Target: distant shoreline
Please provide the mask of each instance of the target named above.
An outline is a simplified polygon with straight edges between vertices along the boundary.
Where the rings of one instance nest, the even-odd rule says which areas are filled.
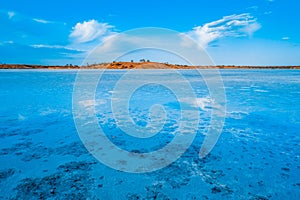
[[[62,66],[58,65],[49,66],[45,65],[39,65],[17,64],[0,64],[0,69],[67,69],[65,70],[72,69],[300,69],[300,65],[298,66],[242,66],[228,65],[206,66],[196,66],[180,65],[164,63],[150,62],[114,62],[112,63],[104,63],[85,66],[69,65]]]

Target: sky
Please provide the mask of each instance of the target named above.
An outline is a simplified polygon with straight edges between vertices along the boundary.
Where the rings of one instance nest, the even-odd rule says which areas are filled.
[[[300,2],[296,0],[192,0],[179,1],[159,0],[145,1],[141,0],[117,1],[87,0],[83,1],[55,0],[48,1],[26,0],[1,0],[0,7],[0,63],[59,65],[73,64],[81,65],[85,57],[97,46],[102,44],[110,37],[133,29],[147,27],[158,27],[170,29],[190,37],[205,49],[216,65],[300,65],[300,14],[299,10]]]

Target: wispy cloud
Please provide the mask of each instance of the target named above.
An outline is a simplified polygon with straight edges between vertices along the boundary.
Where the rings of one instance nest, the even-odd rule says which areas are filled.
[[[75,25],[72,29],[73,29],[70,35],[69,36],[72,41],[76,43],[84,43],[91,42],[96,40],[101,41],[102,39],[103,38],[112,34],[113,33],[112,29],[115,27],[106,23],[100,23],[96,20],[92,19],[94,20],[85,21],[81,23],[80,22]]]
[[[80,52],[81,50],[73,48],[67,46],[59,45],[55,45],[39,44],[34,44],[29,46],[32,46],[30,47],[37,48],[41,48],[56,49],[63,49],[72,51],[76,51]]]
[[[247,8],[248,9],[257,11],[259,7],[255,5]]]
[[[252,37],[253,33],[257,31],[261,28],[261,25],[255,21],[246,25],[241,29],[243,33],[244,31],[248,36]]]
[[[46,24],[51,23],[52,23],[54,22],[42,19],[33,18],[33,21],[40,23]]]
[[[261,25],[257,21],[257,19],[252,16],[248,13],[244,13],[244,14],[225,16],[222,19],[204,24],[203,26],[199,26],[195,27],[190,31],[185,34],[190,36],[198,42],[201,46],[205,48],[211,43],[219,39],[227,37],[237,37],[252,36],[254,32],[255,32],[261,28]]]
[[[12,11],[8,11],[7,14],[9,19],[12,19],[16,14],[16,13]]]
[[[282,37],[282,40],[289,40],[291,38],[287,37]]]
[[[14,43],[14,41],[10,40],[8,41],[6,41],[0,42],[0,46],[7,45],[15,44]]]
[[[11,19],[17,16],[17,21],[33,21],[39,23],[45,24],[56,23],[63,23],[61,22],[50,21],[48,20],[37,18],[32,18],[32,17],[21,14],[14,11],[5,11],[6,15],[7,15],[8,19]],[[0,12],[1,14],[1,9]]]

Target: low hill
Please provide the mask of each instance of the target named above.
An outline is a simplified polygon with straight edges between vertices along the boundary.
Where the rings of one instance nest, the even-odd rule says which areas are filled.
[[[150,62],[114,62],[110,63],[105,63],[97,64],[86,66],[69,65],[61,66],[57,65],[57,66],[32,65],[12,64],[2,64],[0,65],[0,69],[300,69],[300,66],[238,66],[232,65],[204,66],[196,66],[180,65],[164,63]]]

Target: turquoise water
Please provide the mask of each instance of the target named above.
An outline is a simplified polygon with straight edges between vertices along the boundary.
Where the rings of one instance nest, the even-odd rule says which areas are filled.
[[[45,71],[33,70],[1,70],[0,77],[0,199],[300,199],[300,70],[221,70],[226,93],[226,116],[222,134],[214,148],[207,157],[202,159],[197,156],[208,126],[213,107],[205,83],[195,70],[180,71],[191,84],[197,97],[197,102],[188,102],[199,107],[200,121],[195,139],[186,152],[175,162],[164,168],[153,172],[137,174],[122,172],[108,167],[100,162],[88,152],[78,136],[73,120],[72,105],[73,87],[77,72],[58,70]],[[159,85],[150,85],[142,87],[133,94],[130,101],[131,118],[140,126],[147,126],[148,111],[151,105],[158,103],[165,106],[167,113],[166,125],[156,136],[146,139],[134,138],[123,133],[116,125],[110,103],[115,84],[126,71],[122,70],[105,71],[103,79],[96,92],[96,104],[89,102],[82,102],[85,107],[95,106],[96,114],[102,128],[113,143],[123,149],[134,152],[150,152],[161,148],[172,140],[176,134],[180,117],[180,106],[173,92]],[[168,79],[165,74],[161,79]],[[160,71],[152,71],[159,75]]]

